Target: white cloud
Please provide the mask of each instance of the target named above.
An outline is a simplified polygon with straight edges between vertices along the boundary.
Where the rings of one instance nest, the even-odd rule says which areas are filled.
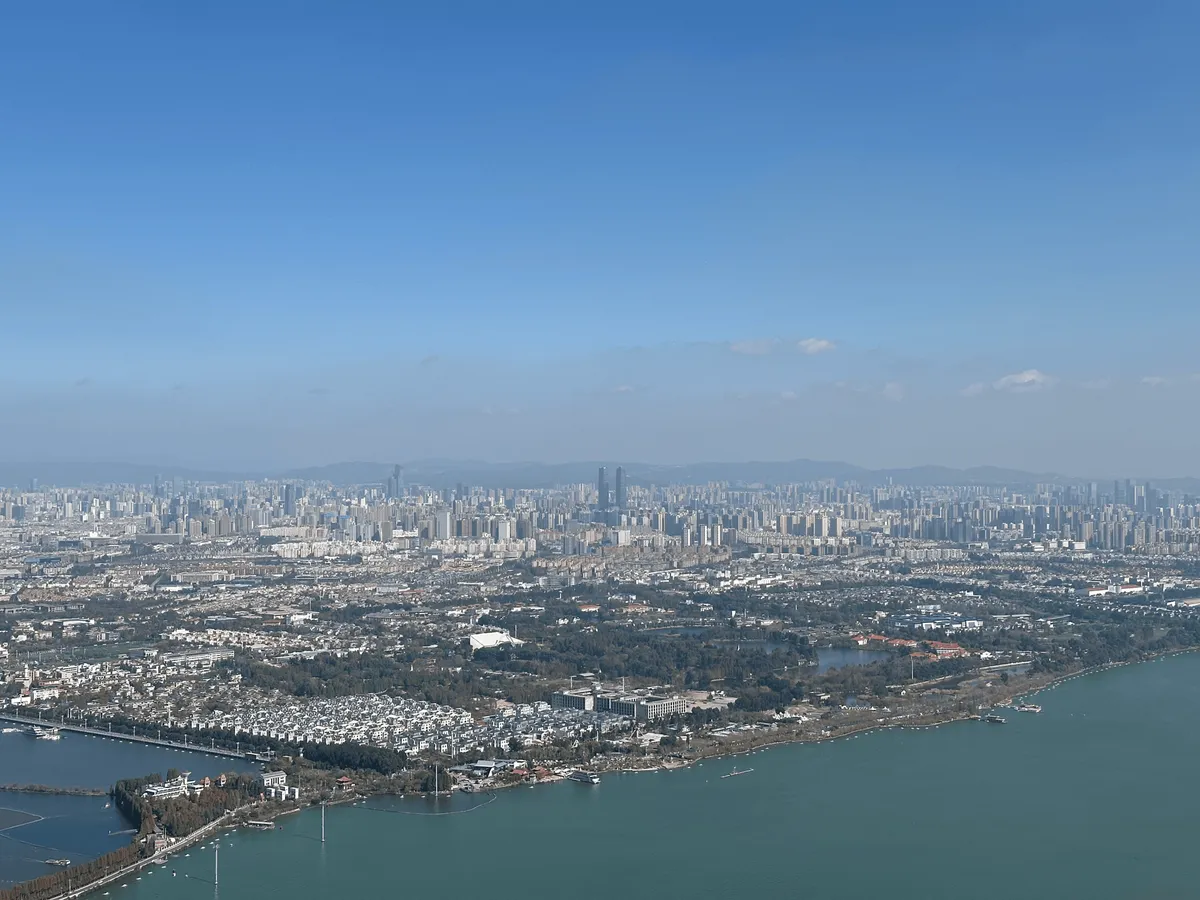
[[[962,396],[971,397],[980,395],[986,390],[986,385],[980,382],[975,382],[962,389],[960,393]]]
[[[778,342],[773,339],[759,339],[757,340],[745,340],[733,342],[730,346],[730,350],[736,354],[758,356],[770,354]]]
[[[1171,384],[1170,379],[1160,376],[1146,376],[1141,379],[1142,384],[1152,387],[1159,387]]]
[[[1018,392],[1027,392],[1036,391],[1051,386],[1054,382],[1054,378],[1036,369],[1031,369],[1007,375],[994,382],[993,387],[997,390],[1004,390]]]
[[[903,385],[897,382],[888,382],[884,387],[882,392],[884,397],[894,402],[898,402],[904,399],[905,391]]]
[[[811,337],[800,340],[797,345],[800,351],[807,355],[815,355],[832,351],[836,348],[836,344],[829,340],[821,338],[813,338]]]
[[[636,388],[634,386],[627,384],[622,384],[613,388],[613,392],[616,393],[627,394],[636,392]]]
[[[794,391],[789,390],[783,391],[780,395],[780,399],[787,401],[791,401],[797,399],[798,394]]]

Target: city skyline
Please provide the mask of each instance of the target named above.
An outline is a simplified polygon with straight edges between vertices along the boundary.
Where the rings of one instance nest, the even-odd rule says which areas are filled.
[[[632,461],[581,460],[556,463],[527,460],[508,464],[464,459],[426,459],[392,463],[353,461],[289,469],[235,471],[109,462],[92,463],[40,461],[0,462],[0,489],[32,490],[107,485],[153,485],[156,496],[160,485],[219,484],[237,482],[273,482],[288,485],[308,483],[380,488],[385,498],[400,498],[409,484],[445,489],[488,488],[542,489],[591,483],[608,505],[600,508],[616,513],[624,510],[629,485],[699,485],[712,483],[773,485],[825,483],[862,486],[957,487],[1027,488],[1037,485],[1073,485],[1079,487],[1131,483],[1185,492],[1200,491],[1200,477],[1185,475],[1150,475],[1143,473],[1105,473],[1039,472],[991,466],[963,467],[925,466],[873,469],[833,460],[725,461],[661,464]]]

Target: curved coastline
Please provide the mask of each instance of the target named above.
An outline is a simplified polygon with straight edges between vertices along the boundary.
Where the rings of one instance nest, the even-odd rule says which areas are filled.
[[[874,722],[850,727],[840,733],[814,736],[799,736],[770,741],[744,749],[706,753],[687,760],[676,760],[671,764],[643,768],[633,767],[607,770],[610,774],[619,775],[669,771],[693,767],[708,761],[731,759],[789,745],[830,743],[888,729],[911,730],[926,730],[972,720],[968,714],[957,713],[919,724]],[[222,832],[239,830],[243,825],[226,816],[179,840],[168,848],[134,863],[82,888],[58,895],[54,900],[71,900],[93,894],[99,889],[120,882],[150,866],[161,864],[172,856]],[[1036,697],[1058,687],[1067,682],[1113,669],[1153,662],[1166,658],[1199,652],[1200,647],[1190,647],[1153,654],[1142,659],[1108,663],[1060,674],[1035,687],[1016,691],[995,704],[1001,706]],[[325,805],[332,806],[364,801],[373,796],[396,796],[388,794],[350,795],[327,801]],[[489,805],[498,798],[498,791],[492,791],[488,801],[470,809],[453,811],[459,813],[475,811]],[[271,813],[272,819],[299,812],[312,807],[299,807]]]

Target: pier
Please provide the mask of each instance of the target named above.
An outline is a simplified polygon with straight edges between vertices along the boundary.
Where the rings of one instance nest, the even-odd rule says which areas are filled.
[[[250,751],[232,750],[199,744],[174,741],[69,723],[62,721],[41,720],[25,716],[19,716],[7,713],[0,713],[0,721],[58,729],[57,730],[169,748],[179,750],[201,753],[228,758],[260,760],[259,754]]]

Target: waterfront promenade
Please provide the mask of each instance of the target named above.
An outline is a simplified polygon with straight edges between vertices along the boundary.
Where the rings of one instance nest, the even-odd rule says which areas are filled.
[[[256,755],[246,751],[224,749],[197,743],[179,742],[103,729],[76,724],[15,715],[10,713],[0,713],[0,721],[50,728],[94,736],[151,745],[236,759],[258,759]]]
[[[244,808],[227,813],[219,819],[178,840],[165,849],[113,872],[97,880],[78,888],[71,889],[58,895],[54,900],[69,900],[89,894],[104,886],[117,882],[148,867],[162,862],[168,857],[192,846],[208,838],[221,829],[228,827],[236,821],[236,817]]]

